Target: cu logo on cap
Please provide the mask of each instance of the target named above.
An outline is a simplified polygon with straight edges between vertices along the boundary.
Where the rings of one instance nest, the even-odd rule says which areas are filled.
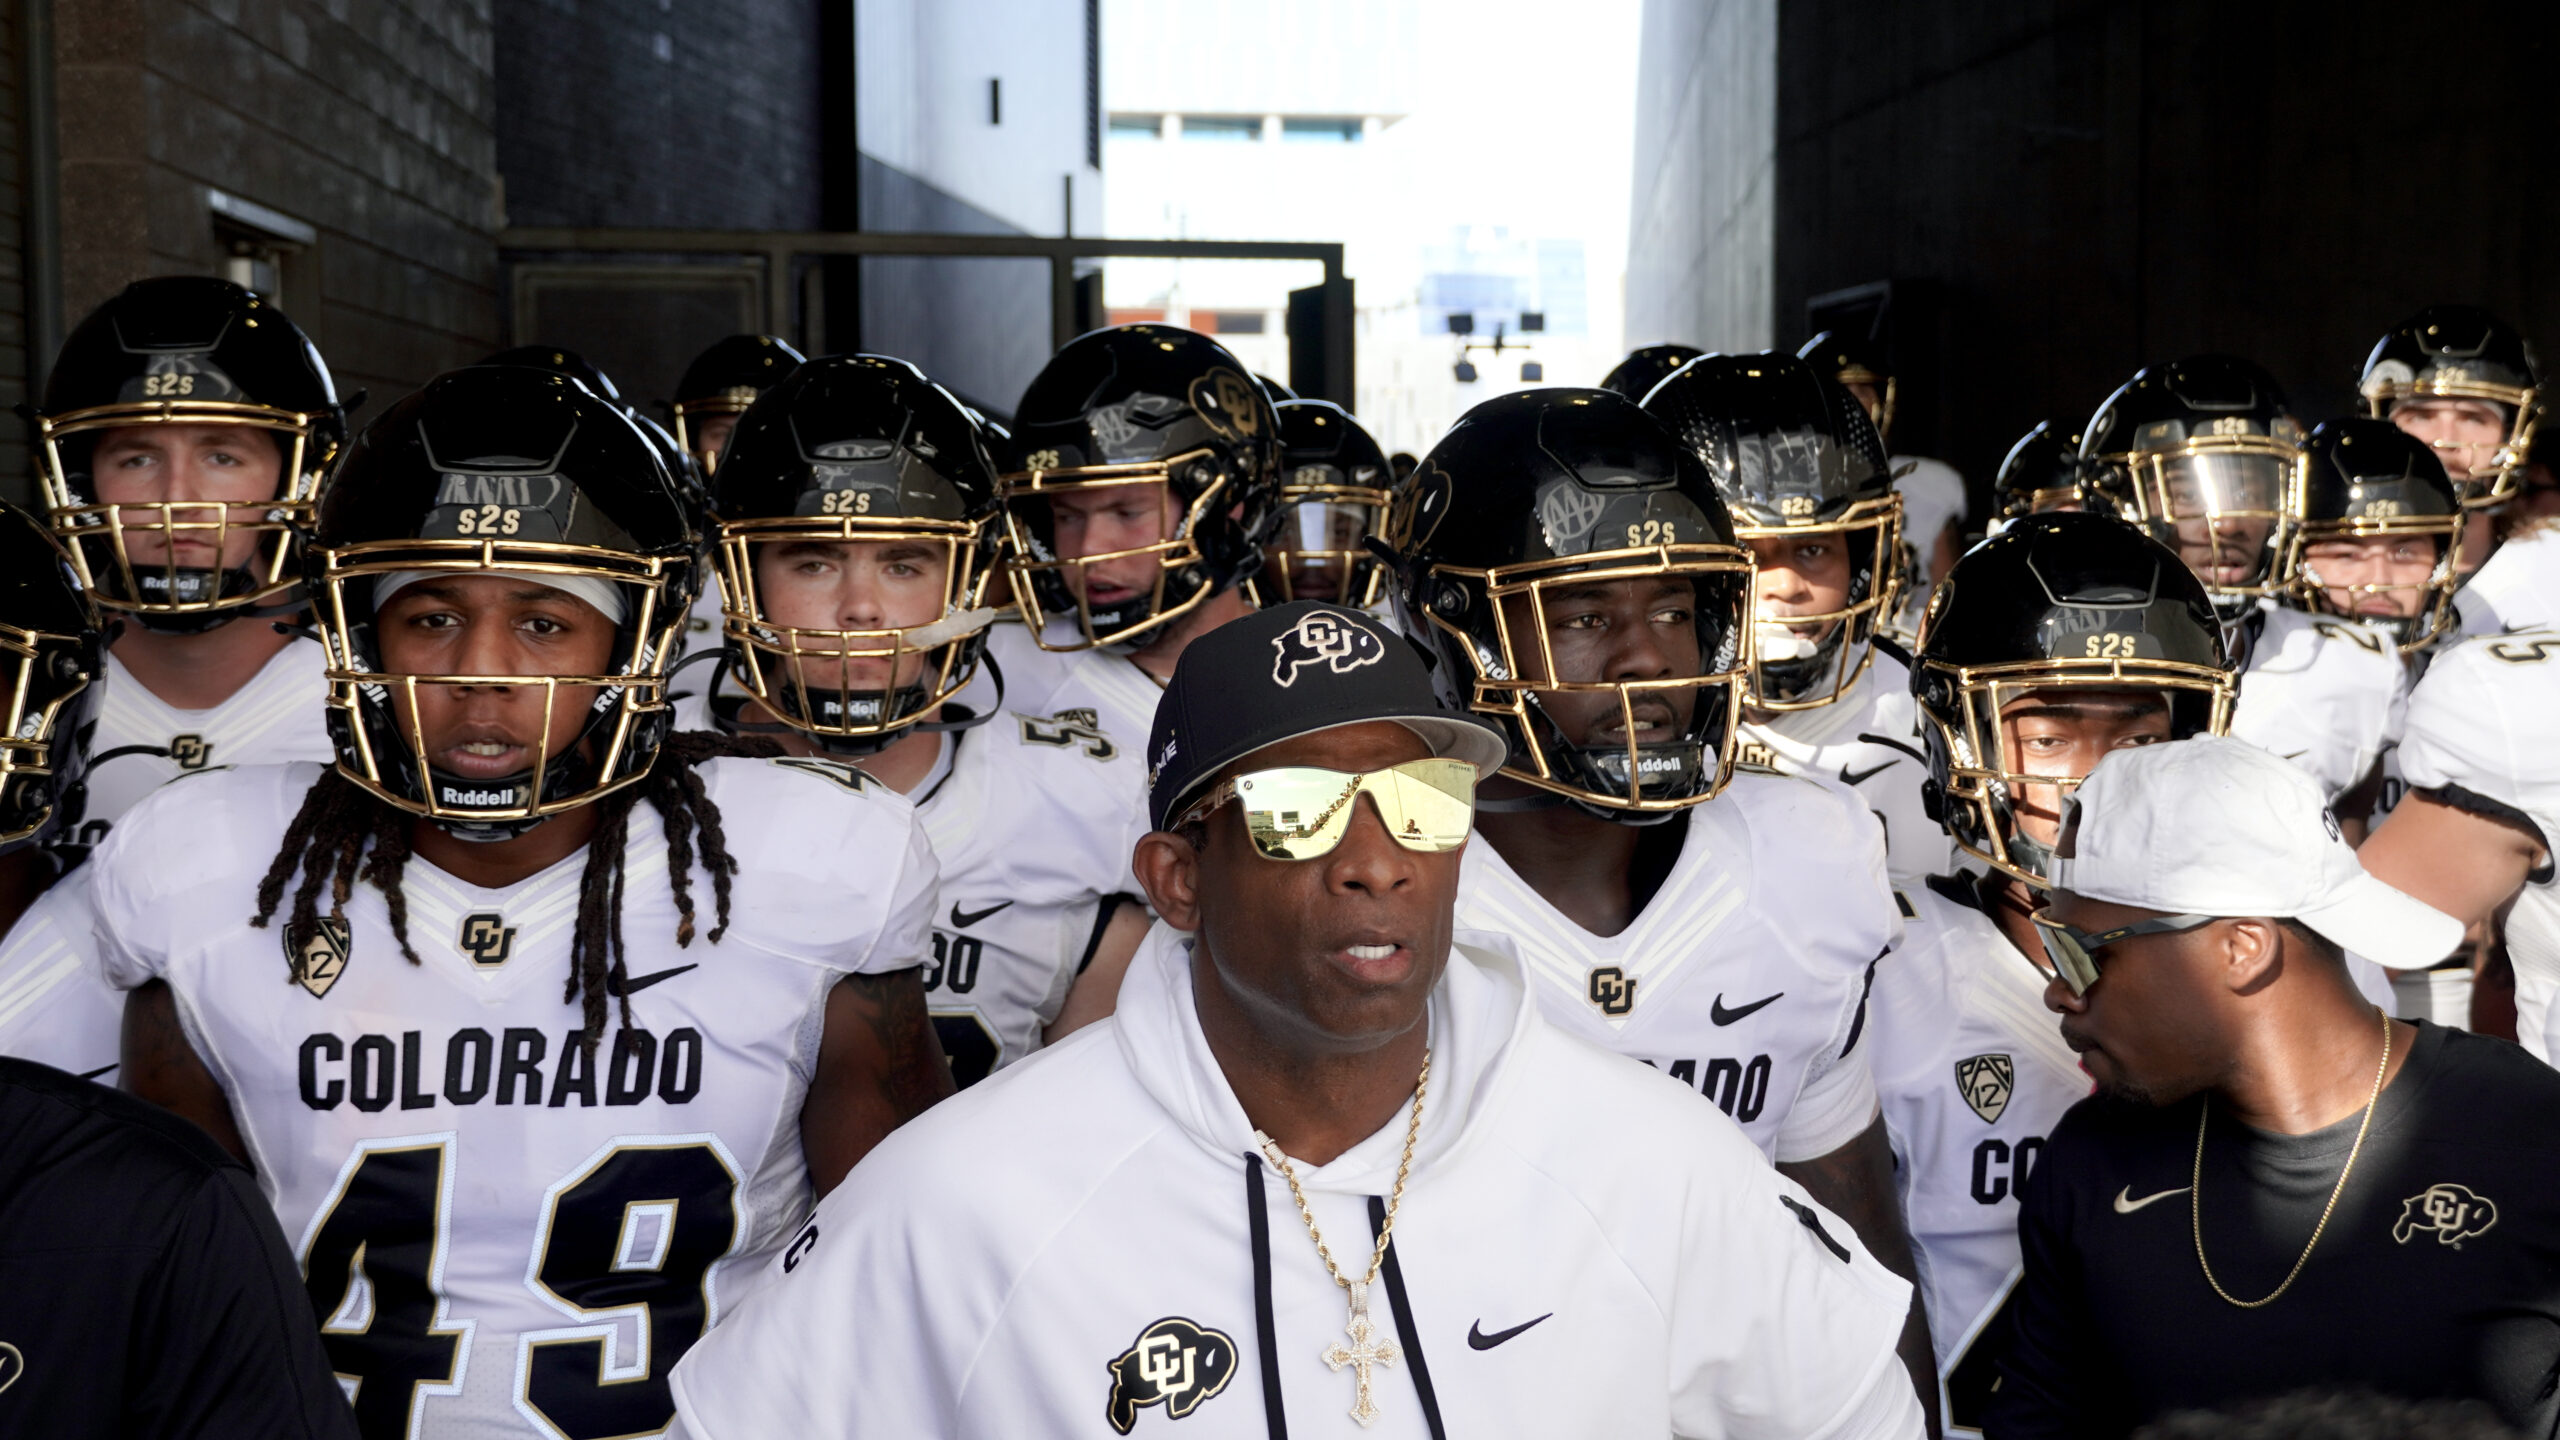
[[[1336,615],[1318,613],[1305,616],[1273,640],[1276,658],[1272,677],[1278,686],[1289,689],[1303,669],[1321,664],[1337,675],[1381,661],[1385,654],[1384,641],[1376,632]]]

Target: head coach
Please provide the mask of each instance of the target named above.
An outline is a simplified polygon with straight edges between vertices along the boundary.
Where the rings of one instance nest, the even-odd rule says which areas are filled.
[[[1497,938],[1452,934],[1453,902],[1475,784],[1505,753],[1490,727],[1438,708],[1418,654],[1369,615],[1299,602],[1230,622],[1183,653],[1149,743],[1151,832],[1135,865],[1164,924],[1134,960],[1114,1017],[938,1106],[865,1159],[789,1248],[776,1283],[707,1336],[674,1374],[681,1434],[704,1438],[1111,1436],[1147,1429],[1183,1440],[1296,1435],[1917,1436],[1922,1418],[1894,1352],[1909,1294],[1835,1219],[1770,1167],[1731,1121],[1667,1078],[1551,1029]]]
[[[2202,737],[2107,756],[2066,808],[2051,906],[2035,918],[2056,974],[2046,998],[2100,1093],[2067,1112],[2027,1186],[2020,1225],[2024,1264],[1984,1432],[1991,1438],[2118,1435],[2172,1410],[2212,1408],[2308,1388],[2358,1388],[2411,1399],[2477,1397],[2527,1434],[2554,1434],[2560,1324],[2560,1078],[2514,1044],[2387,1018],[2355,989],[2342,950],[2392,965],[2421,963],[2452,948],[2461,925],[2366,874],[2308,776],[2243,741]]]

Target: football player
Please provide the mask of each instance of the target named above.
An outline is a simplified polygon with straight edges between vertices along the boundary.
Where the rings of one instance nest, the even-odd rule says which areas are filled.
[[[1009,577],[1025,624],[996,630],[989,641],[1013,708],[1041,714],[1079,710],[1108,737],[1146,737],[1165,680],[1188,641],[1253,608],[1245,588],[1280,526],[1278,421],[1264,390],[1234,356],[1207,336],[1170,326],[1140,323],[1096,330],[1063,346],[1028,387],[1014,417],[1010,465],[999,486],[1007,504]]]
[[[2278,603],[2293,590],[2286,568],[2301,520],[2307,466],[2301,428],[2272,377],[2251,362],[2225,355],[2201,355],[2144,370],[2106,399],[2085,429],[2081,450],[2093,496],[2175,548],[2203,582],[2227,628],[2242,669],[2238,707],[2229,732],[2297,764],[2318,779],[2333,802],[2372,778],[2405,694],[2405,672],[2389,636],[2354,621],[2312,616]]]
[[[2366,359],[2358,387],[2371,415],[2386,419],[2435,448],[2448,476],[2461,491],[2468,516],[2462,558],[2464,574],[2479,570],[2497,548],[2493,516],[2515,496],[2539,418],[2538,368],[2530,345],[2517,330],[2485,311],[2470,306],[2440,305],[2425,309],[2386,332]],[[2497,588],[2502,577],[2492,576],[2490,589]]]
[[[36,1060],[87,1078],[101,1078],[114,1070],[122,998],[96,973],[84,852],[61,842],[77,830],[86,795],[87,737],[103,687],[105,626],[43,521],[0,502],[0,695],[8,696],[0,737],[0,933],[0,1054]]]
[[[722,448],[743,414],[758,395],[786,378],[807,357],[779,336],[739,333],[720,340],[695,357],[682,376],[670,407],[678,443],[694,456],[704,476],[715,476]]]
[[[2560,882],[2554,882],[2554,845],[2560,843],[2560,763],[2551,740],[2560,705],[2560,629],[2533,629],[2471,638],[2439,654],[2413,691],[2397,757],[2409,791],[2359,850],[2359,859],[2374,876],[2475,927],[2504,913],[2504,944],[2513,969],[2516,1038],[2547,1063],[2560,1063],[2560,904]]]
[[[1352,415],[1324,400],[1288,400],[1276,405],[1282,454],[1279,493],[1283,519],[1253,585],[1258,599],[1268,604],[1300,599],[1322,600],[1373,612],[1386,606],[1388,573],[1382,561],[1364,545],[1369,536],[1385,534],[1388,518],[1402,489],[1382,449]]]
[[[1496,720],[1511,746],[1508,763],[1482,787],[1474,843],[1465,851],[1456,923],[1512,936],[1542,1009],[1573,1034],[1656,1066],[1726,1112],[1779,1167],[1853,1225],[1879,1260],[1908,1275],[1909,1249],[1891,1193],[1891,1160],[1861,1039],[1868,979],[1901,934],[1885,875],[1883,832],[1837,783],[1732,769],[1733,734],[1750,685],[1751,563],[1706,466],[1640,408],[1606,389],[1542,389],[1514,393],[1474,406],[1423,460],[1398,590],[1403,628],[1436,653],[1434,676],[1450,703]],[[1923,1395],[1933,1392],[1925,1323],[1916,1307],[1904,1352]]]
[[[2024,515],[2086,509],[2082,493],[2082,467],[2079,457],[2080,434],[2077,424],[2054,420],[2041,421],[2014,445],[2003,460],[1992,483],[1995,514],[1986,529],[1993,534]]]
[[[1921,804],[1922,771],[1905,653],[1878,632],[1899,608],[1901,495],[1894,490],[1881,441],[1861,404],[1802,358],[1774,353],[1702,357],[1659,384],[1643,404],[1705,462],[1734,518],[1736,536],[1754,554],[1757,608],[1751,682],[1741,737],[1742,763],[1785,773],[1818,775],[1852,788],[1884,824],[1893,883],[1910,886],[1947,867],[1948,846]]]
[[[302,565],[297,534],[345,437],[345,416],[326,365],[305,335],[262,296],[213,277],[170,276],[136,282],[98,308],[63,343],[36,419],[44,500],[81,583],[112,621],[86,813],[69,843],[94,844],[127,809],[167,779],[223,765],[328,759],[332,753],[322,721],[322,648],[278,621],[301,610]]]
[[[2306,609],[2359,622],[2388,634],[2411,663],[2419,663],[2456,623],[2455,592],[2461,581],[2465,513],[2435,449],[2382,419],[2352,418],[2325,422],[2310,435],[2302,517],[2288,565],[2298,602]]]
[[[728,729],[772,737],[789,753],[843,758],[914,801],[941,868],[925,990],[944,1049],[963,1088],[1088,1019],[1109,1013],[1119,980],[1148,923],[1128,867],[1145,820],[1128,798],[1143,787],[1136,747],[1101,737],[1082,721],[1008,712],[973,715],[956,701],[977,668],[1001,574],[1002,521],[991,458],[967,409],[906,362],[877,356],[829,356],[805,363],[740,416],[713,486],[729,665],[742,698],[712,706]]]
[[[1939,460],[1893,455],[1888,464],[1905,507],[1903,538],[1908,565],[1904,596],[1906,612],[1897,628],[1907,636],[1934,580],[1945,573],[1961,549],[1968,501],[1963,476]],[[1881,443],[1890,446],[1898,399],[1896,377],[1881,345],[1838,330],[1817,333],[1800,348],[1798,355],[1844,386],[1867,411]]]
[[[91,860],[105,970],[126,989],[125,1087],[190,1118],[253,1165],[297,1249],[313,1309],[365,1435],[642,1435],[667,1425],[674,1359],[753,1286],[811,1206],[874,1142],[950,1089],[919,982],[936,865],[912,808],[849,767],[815,759],[737,759],[733,741],[666,735],[665,669],[704,548],[695,512],[650,440],[579,384],[533,369],[482,365],[442,375],[372,424],[339,468],[310,542],[337,764],[231,768],[166,787]]]
[[[1600,388],[1610,390],[1640,404],[1656,385],[1683,366],[1706,353],[1695,347],[1672,342],[1638,348],[1615,366],[1600,383]]]
[[[1931,1318],[1949,1430],[1975,1432],[1995,1373],[1991,1321],[2020,1272],[2018,1202],[2052,1126],[2091,1086],[2043,1004],[2049,969],[2033,920],[2048,887],[2064,797],[2107,752],[2225,730],[2235,692],[2221,627],[2202,585],[2171,550],[2110,516],[2060,513],[2022,516],[1960,559],[1932,602],[1912,679],[1924,722],[1930,803],[1965,856],[1963,868],[1902,891],[1906,939],[1878,970],[1872,999],[1873,1068],[1898,1160],[1897,1176]]]

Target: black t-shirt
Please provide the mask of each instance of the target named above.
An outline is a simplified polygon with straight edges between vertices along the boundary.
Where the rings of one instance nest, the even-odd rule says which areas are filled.
[[[354,1420],[322,1347],[297,1267],[252,1174],[192,1125],[142,1101],[30,1062],[0,1057],[0,1436],[76,1440],[86,1437],[320,1437],[355,1440]]]
[[[2560,1412],[2560,1075],[2512,1044],[2422,1023],[2404,1066],[2381,1096],[2363,1152],[2316,1249],[2293,1286],[2271,1305],[2245,1310],[2215,1295],[2198,1264],[2191,1201],[2200,1097],[2161,1108],[2098,1097],[2077,1104],[2056,1128],[2025,1190],[2020,1226],[2025,1272],[2005,1314],[1999,1381],[1983,1428],[1993,1440],[2122,1434],[2159,1414],[2312,1388],[2361,1388],[2402,1397],[2479,1397],[2527,1435],[2552,1436]],[[2244,1128],[2216,1103],[2202,1164],[2204,1248],[2222,1288],[2243,1301],[2265,1298],[2300,1257],[2353,1143],[2363,1111],[2311,1135],[2285,1136]]]

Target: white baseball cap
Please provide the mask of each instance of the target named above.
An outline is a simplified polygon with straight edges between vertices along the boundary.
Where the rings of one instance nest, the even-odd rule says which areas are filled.
[[[2313,779],[2290,763],[2243,741],[2213,735],[2111,752],[2078,787],[2067,802],[2053,884],[2088,898],[2174,914],[2293,919],[2348,951],[2394,969],[2426,968],[2446,958],[2463,939],[2462,923],[2366,873]]]

